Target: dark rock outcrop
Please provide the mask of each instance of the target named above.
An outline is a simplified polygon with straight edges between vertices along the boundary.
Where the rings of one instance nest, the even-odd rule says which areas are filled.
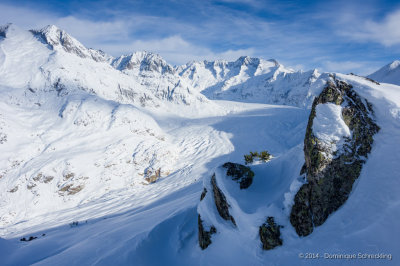
[[[245,189],[249,187],[252,183],[254,175],[254,172],[248,167],[240,164],[228,162],[223,165],[223,167],[227,169],[227,173],[226,171],[227,176],[231,176],[233,181],[234,180],[241,184],[240,185],[240,189]]]
[[[282,226],[276,224],[273,217],[268,217],[266,223],[263,224],[259,229],[259,233],[260,239],[262,243],[262,248],[265,250],[269,250],[282,245],[283,241],[280,237],[281,233],[280,232],[280,228],[282,228]]]
[[[216,181],[216,177],[214,173],[211,179],[211,181],[212,189],[213,187],[214,201],[216,206],[219,214],[224,220],[226,220],[231,221],[236,227],[236,223],[234,219],[230,214],[229,211],[229,207],[230,207],[226,200],[226,198],[222,191],[218,188]]]
[[[211,235],[215,233],[216,233],[216,228],[213,226],[211,226],[209,231],[205,230],[203,224],[203,222],[200,215],[198,215],[198,238],[200,247],[204,250],[205,249],[212,243],[211,239]]]
[[[294,200],[294,204],[291,211],[290,220],[299,236],[305,236],[310,234],[315,226],[321,225],[325,222],[329,215],[343,205],[349,196],[354,182],[360,175],[362,167],[370,153],[374,135],[379,131],[379,128],[371,117],[373,113],[372,105],[367,100],[362,98],[355,92],[350,84],[334,79],[334,82],[329,82],[327,86],[322,92],[314,101],[308,123],[304,144],[305,165],[301,172],[306,174],[308,183],[304,184],[297,193]],[[333,153],[331,157],[325,155],[330,151],[326,150],[319,139],[314,135],[312,127],[316,112],[317,104],[332,103],[342,106],[342,116],[344,121],[352,132],[352,136],[344,138],[344,144],[342,149]]]
[[[202,201],[206,195],[207,194],[207,190],[205,187],[202,192],[200,197],[200,201]]]

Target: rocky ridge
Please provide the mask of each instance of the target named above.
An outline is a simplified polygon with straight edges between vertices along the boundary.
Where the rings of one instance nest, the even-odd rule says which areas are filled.
[[[331,214],[344,204],[351,192],[354,182],[361,173],[362,166],[366,161],[373,145],[373,136],[380,130],[373,118],[374,113],[372,105],[367,100],[362,98],[354,91],[352,86],[333,77],[319,96],[314,100],[307,127],[304,143],[304,150],[305,164],[301,174],[305,174],[307,183],[302,186],[296,195],[290,216],[290,221],[299,236],[306,236],[312,233],[314,227],[322,225]],[[341,137],[343,144],[339,150],[331,150],[317,135],[313,128],[317,113],[318,106],[332,104],[340,108],[343,121],[351,131],[351,136]]]

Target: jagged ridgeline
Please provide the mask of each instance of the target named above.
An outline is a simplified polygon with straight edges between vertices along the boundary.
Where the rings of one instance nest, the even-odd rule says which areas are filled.
[[[312,233],[314,227],[322,225],[328,217],[332,213],[345,203],[351,192],[354,181],[359,177],[362,167],[371,151],[371,147],[373,143],[373,137],[380,129],[373,119],[374,112],[371,104],[355,92],[352,86],[333,77],[318,97],[314,100],[306,131],[304,146],[305,163],[300,174],[306,174],[307,183],[302,186],[295,197],[290,217],[290,221],[299,236],[306,236]],[[318,112],[323,106],[328,106],[332,109],[340,110],[340,121],[330,121],[332,125],[343,121],[350,131],[347,136],[341,136],[339,140],[328,142],[320,136],[313,126],[317,120]]]

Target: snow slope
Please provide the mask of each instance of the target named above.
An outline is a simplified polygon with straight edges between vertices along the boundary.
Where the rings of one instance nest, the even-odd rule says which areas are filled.
[[[396,60],[391,63],[385,66],[373,73],[368,76],[370,78],[379,82],[388,83],[399,85],[400,85],[400,60]]]
[[[197,221],[196,208],[202,188],[200,183],[196,182],[174,192],[170,192],[139,208],[126,209],[117,214],[105,216],[101,219],[93,219],[76,227],[65,225],[51,229],[43,225],[11,235],[1,243],[2,250],[7,250],[6,264],[26,264],[35,262],[41,265],[66,264],[66,263],[107,265],[111,263],[126,265],[134,263],[142,265],[213,265],[223,263],[235,265],[371,265],[396,263],[400,251],[397,241],[400,232],[397,225],[400,214],[399,178],[393,174],[400,170],[397,162],[400,149],[396,144],[400,139],[400,129],[397,125],[400,118],[396,112],[400,107],[398,87],[393,85],[373,85],[364,79],[352,76],[336,75],[340,78],[352,84],[360,94],[374,104],[376,117],[381,130],[376,136],[372,152],[347,202],[309,237],[299,238],[288,220],[290,202],[302,181],[297,179],[303,161],[302,140],[304,136],[308,112],[297,108],[247,105],[255,109],[224,117],[191,121],[197,126],[211,127],[231,134],[231,144],[236,148],[226,155],[217,157],[206,164],[208,170],[190,173],[191,178],[209,178],[218,165],[226,161],[242,162],[242,154],[255,147],[268,149],[276,156],[271,162],[252,167],[256,174],[254,182],[247,192],[236,189],[233,195],[237,200],[231,206],[239,206],[246,216],[234,213],[241,225],[237,229],[225,226],[227,231],[217,233],[211,245],[202,252],[197,241]],[[281,229],[284,245],[270,251],[262,251],[257,233],[258,225],[270,214],[274,215],[279,223],[286,227]],[[392,259],[325,259],[322,257],[334,254],[359,254],[392,254]],[[299,254],[310,253],[319,253],[322,258],[312,260],[299,258]],[[40,236],[37,240],[25,243],[17,240],[22,236]],[[166,186],[172,179],[166,179],[154,185],[161,187]],[[247,128],[251,124],[255,130],[249,132]],[[249,220],[239,220],[249,216]],[[227,223],[222,220],[218,223]]]
[[[399,181],[400,137],[400,86],[388,84],[379,85],[357,76],[336,74],[337,78],[352,84],[357,92],[374,105],[377,124],[382,128],[375,137],[373,149],[347,202],[308,237],[300,238],[290,224],[289,215],[294,196],[304,181],[298,175],[304,162],[303,143],[309,112],[307,108],[331,75],[317,72],[294,72],[272,61],[244,57],[234,62],[193,63],[174,69],[158,56],[144,52],[113,58],[85,47],[61,30],[51,27],[29,33],[13,25],[0,28],[0,179],[0,252],[2,265],[216,265],[315,265],[346,264],[357,265],[398,264],[400,204]],[[226,222],[211,212],[210,218],[223,229],[213,236],[213,243],[204,251],[199,248],[197,236],[197,207],[204,182],[208,182],[214,171],[232,206],[232,212],[238,222],[238,228],[226,226]],[[249,190],[241,190],[225,180],[218,166],[228,161],[243,163],[243,155],[256,150],[268,150],[274,157],[269,163],[251,166],[256,175]],[[269,214],[273,216],[282,227],[283,245],[273,250],[262,251],[257,229]],[[338,111],[327,104],[318,113],[316,126],[330,144],[337,136],[349,134],[347,127],[329,128],[329,118],[340,120]],[[357,259],[351,260],[323,259],[324,254],[392,254],[392,259]],[[310,260],[298,257],[310,252],[319,253],[322,258]],[[162,176],[154,183],[147,182],[145,178],[154,175],[159,168]],[[287,105],[268,105],[253,102],[278,103]],[[38,238],[31,241],[19,241],[30,236]],[[219,98],[238,101],[209,100],[204,95],[213,99]]]
[[[87,203],[106,198],[119,192],[128,194],[146,189],[148,183],[188,168],[185,157],[188,145],[197,140],[185,135],[179,139],[166,133],[153,118],[152,112],[168,116],[176,114],[180,116],[200,117],[206,114],[226,114],[223,108],[182,84],[177,76],[154,76],[149,69],[142,75],[130,75],[110,65],[111,60],[100,60],[88,49],[63,31],[51,25],[39,31],[24,31],[10,24],[1,28],[0,53],[0,91],[2,96],[0,100],[0,115],[1,123],[0,136],[2,150],[0,164],[0,188],[5,192],[0,195],[1,218],[1,231],[8,231],[7,226],[27,223],[26,227],[35,224],[35,217],[68,210]],[[227,136],[210,130],[197,131],[193,128],[195,136],[202,136],[200,143],[210,138],[216,143]],[[97,217],[103,214],[86,212],[87,217]],[[213,150],[212,155],[217,155],[226,151]],[[199,155],[203,147],[197,149]]]

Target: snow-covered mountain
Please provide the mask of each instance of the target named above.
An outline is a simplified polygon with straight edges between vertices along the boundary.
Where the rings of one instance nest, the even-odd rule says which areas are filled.
[[[389,83],[393,84],[400,85],[400,60],[396,60],[391,63],[385,66],[373,73],[368,76],[370,78],[379,82],[385,83]]]
[[[0,252],[2,265],[71,265],[219,265],[223,264],[240,265],[323,265],[338,261],[322,258],[327,254],[344,254],[382,257],[351,259],[352,264],[372,265],[400,252],[398,244],[400,211],[399,180],[395,174],[399,172],[400,136],[400,87],[392,84],[380,84],[359,76],[328,73],[294,71],[273,60],[243,57],[235,61],[195,62],[176,67],[170,65],[158,55],[147,52],[138,52],[114,58],[101,51],[87,48],[63,30],[51,25],[39,30],[25,31],[11,24],[0,27],[0,212]],[[244,166],[243,154],[267,150],[273,155],[269,162],[257,161]],[[313,261],[299,257],[308,253],[318,254],[322,257]]]
[[[154,109],[161,109],[170,113],[177,113],[181,115],[201,115],[217,108],[217,106],[187,84],[177,75],[171,71],[167,73],[159,73],[154,66],[159,63],[166,69],[173,69],[158,56],[148,53],[137,53],[131,56],[114,59],[100,51],[88,49],[64,31],[52,26],[48,26],[41,30],[24,31],[11,24],[1,28],[1,34],[4,38],[0,55],[0,68],[8,71],[1,81],[0,85],[29,88],[34,91],[41,90],[55,90],[59,95],[66,95],[79,91],[85,91],[91,94],[95,94],[105,99],[134,105],[138,107],[146,107]],[[174,107],[180,105],[179,110]],[[180,111],[186,109],[185,113]]]
[[[199,90],[210,99],[221,99],[248,102],[254,102],[276,104],[284,104],[302,107],[310,107],[313,99],[321,86],[326,81],[327,75],[322,75],[315,69],[307,72],[299,71],[296,72],[290,69],[286,68],[275,60],[266,60],[244,56],[233,62],[222,61],[206,62],[208,61],[194,62],[181,66],[177,67],[177,72],[195,88]]]

